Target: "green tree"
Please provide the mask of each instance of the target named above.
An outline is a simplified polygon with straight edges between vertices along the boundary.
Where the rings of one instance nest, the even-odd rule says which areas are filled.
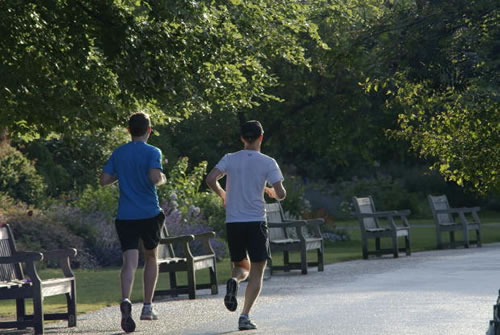
[[[409,7],[402,11],[397,11],[394,20],[374,29],[379,39],[374,48],[375,53],[385,66],[381,67],[377,73],[373,73],[376,79],[368,80],[365,86],[369,91],[379,90],[382,95],[388,95],[388,106],[399,114],[397,127],[388,134],[407,140],[413,150],[422,157],[433,161],[432,168],[439,170],[446,179],[483,193],[500,189],[500,97],[498,89],[500,85],[500,61],[499,57],[500,33],[500,8],[495,0],[470,1],[456,0],[448,1],[417,2],[417,6]]]
[[[115,0],[42,0],[32,1],[6,0],[0,7],[0,75],[2,82],[0,93],[0,124],[9,130],[10,136],[28,139],[44,136],[52,132],[71,134],[84,130],[110,129],[132,112],[140,108],[151,113],[156,123],[178,120],[197,112],[207,112],[215,108],[230,112],[243,108],[250,108],[260,102],[275,99],[266,90],[277,84],[277,78],[268,65],[270,61],[280,61],[298,64],[308,64],[301,41],[305,35],[321,46],[316,26],[306,19],[311,6],[302,1],[250,0],[212,1],[160,0],[119,1]]]

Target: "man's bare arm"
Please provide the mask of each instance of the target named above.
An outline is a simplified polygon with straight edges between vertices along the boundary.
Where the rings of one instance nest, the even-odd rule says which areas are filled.
[[[118,180],[117,177],[111,175],[105,172],[102,172],[99,182],[102,186],[110,185],[114,183]]]
[[[167,179],[163,172],[159,169],[155,168],[154,169],[150,169],[149,174],[149,178],[152,184],[158,186],[166,183]]]
[[[281,181],[274,183],[272,188],[270,187],[266,187],[265,190],[266,193],[269,197],[274,198],[277,200],[283,200],[286,196],[286,191],[283,185],[282,181]]]
[[[216,168],[213,168],[207,176],[206,178],[206,182],[210,189],[211,189],[223,200],[224,206],[225,204],[226,194],[225,190],[221,187],[218,181],[220,179],[225,175],[221,172],[221,171]]]

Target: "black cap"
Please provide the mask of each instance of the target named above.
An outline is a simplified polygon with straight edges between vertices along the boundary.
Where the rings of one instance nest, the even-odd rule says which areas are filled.
[[[244,123],[241,127],[241,135],[244,139],[252,141],[263,135],[264,132],[262,126],[260,122],[255,120],[251,120]]]

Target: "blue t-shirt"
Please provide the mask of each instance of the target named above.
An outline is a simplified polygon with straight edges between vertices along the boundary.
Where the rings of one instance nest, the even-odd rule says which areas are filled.
[[[162,165],[161,160],[162,154],[160,149],[141,141],[132,141],[119,147],[114,151],[104,167],[104,172],[118,178],[120,191],[120,195],[117,219],[122,220],[132,220],[152,218],[158,215],[161,210],[155,185],[150,182],[149,175],[149,171],[156,168],[162,170]]]

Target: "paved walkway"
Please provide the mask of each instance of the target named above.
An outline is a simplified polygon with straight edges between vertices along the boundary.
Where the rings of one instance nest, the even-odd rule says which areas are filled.
[[[248,331],[244,334],[302,334],[377,335],[401,334],[408,335],[485,335],[500,286],[500,243],[475,248],[414,253],[411,257],[402,256],[398,259],[387,257],[375,259],[353,261],[328,265],[322,274],[313,269],[305,276],[298,273],[278,274],[265,282],[262,294],[251,315],[260,328],[256,331]],[[158,302],[156,306],[161,317],[159,321],[138,321],[141,304],[135,304],[133,313],[138,325],[136,334],[242,334],[236,330],[238,314],[226,311],[222,302],[226,287],[221,286],[219,296],[213,296],[203,292],[201,297],[195,300],[181,299]],[[47,334],[121,334],[118,307],[111,307],[80,317],[77,329],[68,329],[62,324],[48,324]],[[238,295],[242,298],[246,284],[242,284]],[[13,330],[7,334],[24,334]]]

